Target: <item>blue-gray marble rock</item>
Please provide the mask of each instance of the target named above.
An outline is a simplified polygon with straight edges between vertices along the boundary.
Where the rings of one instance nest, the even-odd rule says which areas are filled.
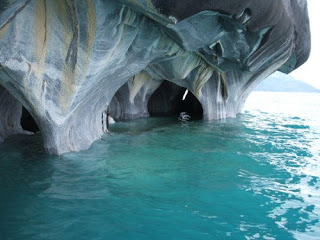
[[[2,87],[0,85],[0,130],[1,128],[0,135],[0,142],[1,142],[7,137],[11,135],[24,133],[23,132],[23,130],[21,126],[20,121],[22,113],[22,107],[20,103],[7,91]]]
[[[2,0],[0,4],[0,86],[0,141],[9,135],[22,132],[18,121],[21,114],[21,104],[29,111],[34,118],[43,137],[45,149],[50,153],[56,154],[87,149],[93,142],[101,137],[105,130],[105,112],[108,111],[119,119],[128,119],[149,116],[147,106],[151,95],[160,86],[162,81],[167,80],[190,90],[202,105],[204,119],[209,120],[236,116],[241,110],[248,95],[255,86],[277,69],[287,73],[302,65],[307,60],[310,50],[310,34],[306,0],[165,0]],[[13,125],[7,125],[6,120],[14,121]],[[14,107],[8,109],[8,101]]]

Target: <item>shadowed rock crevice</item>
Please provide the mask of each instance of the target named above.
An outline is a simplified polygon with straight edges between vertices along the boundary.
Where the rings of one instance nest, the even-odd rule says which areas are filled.
[[[6,138],[13,135],[20,134],[25,134],[29,135],[38,131],[39,131],[36,123],[30,114],[22,105],[19,101],[15,98],[6,90],[0,86],[0,142]]]
[[[39,129],[35,121],[32,116],[27,110],[26,108],[22,107],[21,125],[23,129],[24,130],[35,133],[39,131]]]
[[[6,138],[12,135],[19,134],[23,133],[23,130],[21,126],[20,122],[22,111],[22,105],[5,89],[0,85],[0,142],[1,142]]]

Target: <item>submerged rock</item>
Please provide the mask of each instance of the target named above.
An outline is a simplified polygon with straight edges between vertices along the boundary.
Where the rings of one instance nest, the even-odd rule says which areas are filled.
[[[178,120],[182,122],[186,122],[190,120],[191,118],[190,114],[189,116],[187,112],[181,112],[179,115]]]
[[[248,95],[255,86],[272,73],[279,70],[287,73],[298,67],[307,60],[310,50],[310,36],[306,0],[242,0],[209,1],[189,0],[185,1],[169,0],[84,0],[80,1],[68,0],[19,0],[15,1],[1,1],[0,8],[0,92],[0,139],[22,131],[18,121],[21,116],[21,104],[32,114],[43,136],[45,148],[49,153],[58,154],[86,149],[105,132],[104,115],[108,108],[111,115],[117,119],[128,119],[148,116],[148,100],[165,79],[191,91],[201,104],[203,109],[203,118],[209,120],[236,116],[241,110]],[[7,118],[14,123],[10,125],[6,124]],[[8,108],[7,101],[15,107]]]

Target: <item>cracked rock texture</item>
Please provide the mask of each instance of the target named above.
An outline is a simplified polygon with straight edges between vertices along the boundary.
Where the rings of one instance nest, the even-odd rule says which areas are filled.
[[[19,122],[21,115],[21,104],[30,112],[37,124],[43,137],[45,149],[50,153],[57,154],[86,149],[105,132],[106,110],[117,119],[130,119],[149,116],[148,101],[164,80],[171,82],[181,87],[189,89],[200,102],[203,110],[203,119],[210,120],[236,116],[241,110],[248,95],[255,86],[269,75],[277,70],[287,73],[298,67],[307,60],[310,50],[310,34],[306,0],[116,0],[0,0],[0,86],[0,141],[10,135],[23,132]]]

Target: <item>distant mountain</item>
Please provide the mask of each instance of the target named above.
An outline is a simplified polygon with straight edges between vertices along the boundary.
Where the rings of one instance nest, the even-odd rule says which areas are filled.
[[[286,74],[284,74],[280,72],[276,72],[270,76],[261,83],[256,87],[255,91],[261,91],[282,92],[301,92],[316,93],[320,93],[320,89],[315,88],[312,86],[304,82],[297,80],[294,78]]]

